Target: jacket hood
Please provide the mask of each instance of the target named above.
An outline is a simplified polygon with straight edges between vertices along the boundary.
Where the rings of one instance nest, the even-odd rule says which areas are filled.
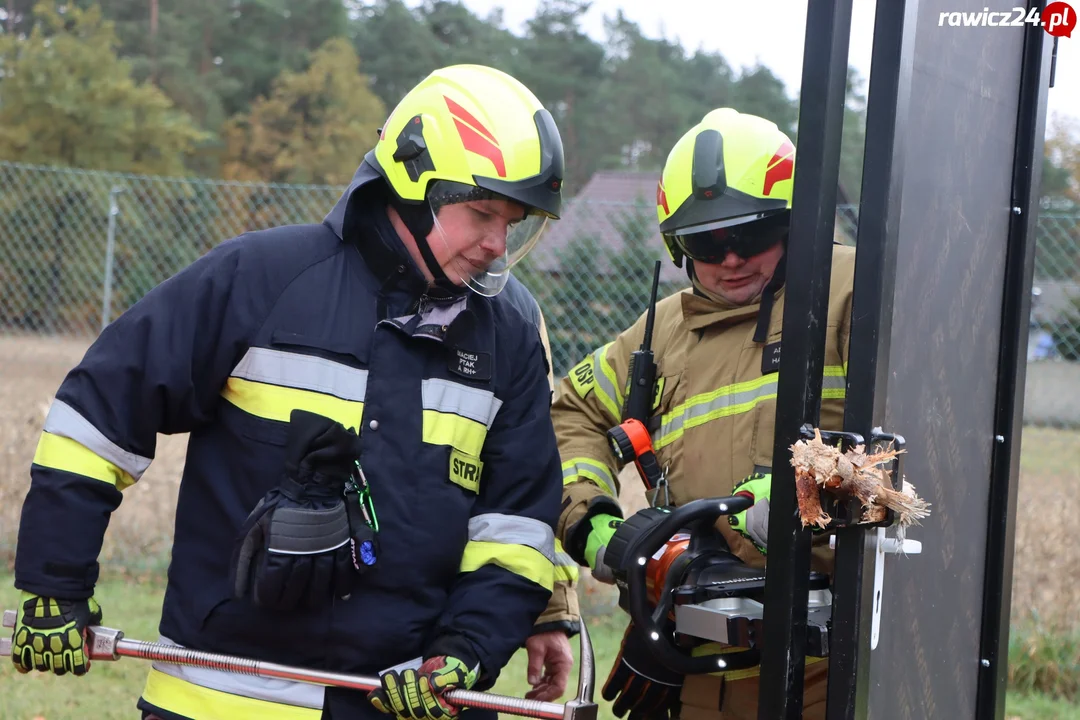
[[[344,240],[349,237],[354,237],[354,226],[356,211],[356,206],[352,202],[355,195],[359,195],[366,187],[369,192],[372,185],[382,181],[381,176],[373,166],[365,159],[357,169],[348,187],[342,194],[332,209],[324,218],[323,223],[330,227],[340,239]]]

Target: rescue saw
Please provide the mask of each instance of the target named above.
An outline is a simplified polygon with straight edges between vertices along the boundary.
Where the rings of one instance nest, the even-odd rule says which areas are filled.
[[[672,670],[687,675],[748,668],[760,664],[765,570],[750,567],[733,554],[715,525],[719,518],[746,510],[753,500],[742,496],[696,500],[677,507],[666,506],[645,508],[622,523],[607,546],[603,561],[613,570],[620,593],[620,603],[635,623],[654,644],[655,656]],[[809,579],[809,612],[807,626],[807,654],[814,657],[828,657],[832,599],[827,574],[812,573]],[[693,652],[706,642],[716,642],[745,649],[704,655]]]
[[[126,638],[121,630],[100,626],[86,628],[85,641],[91,661],[113,661],[127,657],[172,664],[207,668],[265,678],[283,679],[310,684],[351,689],[361,691],[370,691],[382,686],[379,677],[307,669],[233,656]],[[443,696],[453,704],[463,708],[484,709],[521,717],[551,720],[596,720],[598,706],[592,701],[595,678],[594,654],[586,625],[582,618],[579,640],[580,654],[577,697],[564,703],[553,703],[468,690],[451,690]],[[7,610],[3,614],[2,627],[14,629],[17,619],[17,611]],[[0,656],[11,656],[12,638],[1,638],[0,643]]]

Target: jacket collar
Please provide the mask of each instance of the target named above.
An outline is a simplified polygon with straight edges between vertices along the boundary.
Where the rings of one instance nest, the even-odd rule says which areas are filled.
[[[472,294],[463,287],[459,292],[431,288],[419,267],[415,263],[388,217],[386,210],[390,203],[389,189],[379,172],[366,159],[358,168],[349,186],[342,194],[333,208],[322,221],[341,241],[355,246],[368,269],[378,280],[384,293],[404,289],[413,299],[426,295],[432,298],[457,300]]]
[[[695,330],[718,324],[735,324],[756,318],[760,310],[760,301],[750,305],[738,306],[708,298],[691,290],[684,290],[681,298],[683,317],[688,329]],[[770,325],[770,331],[777,320],[776,308],[778,308],[785,289],[781,287],[774,295],[775,300]]]
[[[360,273],[373,275],[380,286],[380,318],[410,335],[426,337],[457,347],[475,345],[475,307],[478,300],[471,291],[465,289],[459,294],[449,295],[440,289],[430,288],[426,279],[409,254],[386,213],[389,192],[381,176],[366,159],[357,170],[349,186],[323,221],[342,242],[354,246],[357,252],[347,252],[361,266]],[[387,302],[393,297],[401,298],[402,291],[407,295],[405,307],[393,307],[399,303]]]

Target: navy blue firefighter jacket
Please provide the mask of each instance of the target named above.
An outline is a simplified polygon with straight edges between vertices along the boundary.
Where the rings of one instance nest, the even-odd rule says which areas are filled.
[[[82,599],[94,593],[103,534],[125,488],[137,481],[154,457],[156,434],[190,433],[159,632],[168,643],[276,662],[368,674],[422,655],[469,653],[481,663],[487,686],[523,642],[549,599],[553,580],[553,530],[559,510],[561,470],[549,412],[550,393],[538,330],[505,299],[465,294],[434,300],[385,214],[385,184],[366,162],[323,223],[254,231],[226,241],[146,295],[103,331],[56,392],[32,466],[32,483],[23,507],[16,561],[16,587],[45,596]],[[281,480],[288,416],[295,407],[326,415],[361,433],[362,457],[380,527],[378,564],[349,598],[283,616],[232,597],[229,563],[239,528],[261,497]],[[186,684],[288,702],[210,677],[153,671],[142,705],[184,718]]]

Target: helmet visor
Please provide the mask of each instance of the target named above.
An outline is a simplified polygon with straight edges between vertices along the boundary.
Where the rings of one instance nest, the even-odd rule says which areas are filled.
[[[523,259],[537,243],[548,221],[547,215],[532,214],[520,205],[492,192],[477,187],[442,181],[433,183],[428,200],[435,218],[434,228],[450,260],[444,271],[452,281],[463,285],[483,296],[496,296],[507,284],[512,267]],[[462,205],[453,212],[454,221],[440,222],[439,211],[450,205]]]
[[[730,252],[741,258],[746,259],[764,252],[783,240],[789,229],[788,212],[760,219],[740,224],[709,228],[681,234],[666,234],[665,239],[677,246],[686,256],[696,261],[710,264],[723,262]]]

